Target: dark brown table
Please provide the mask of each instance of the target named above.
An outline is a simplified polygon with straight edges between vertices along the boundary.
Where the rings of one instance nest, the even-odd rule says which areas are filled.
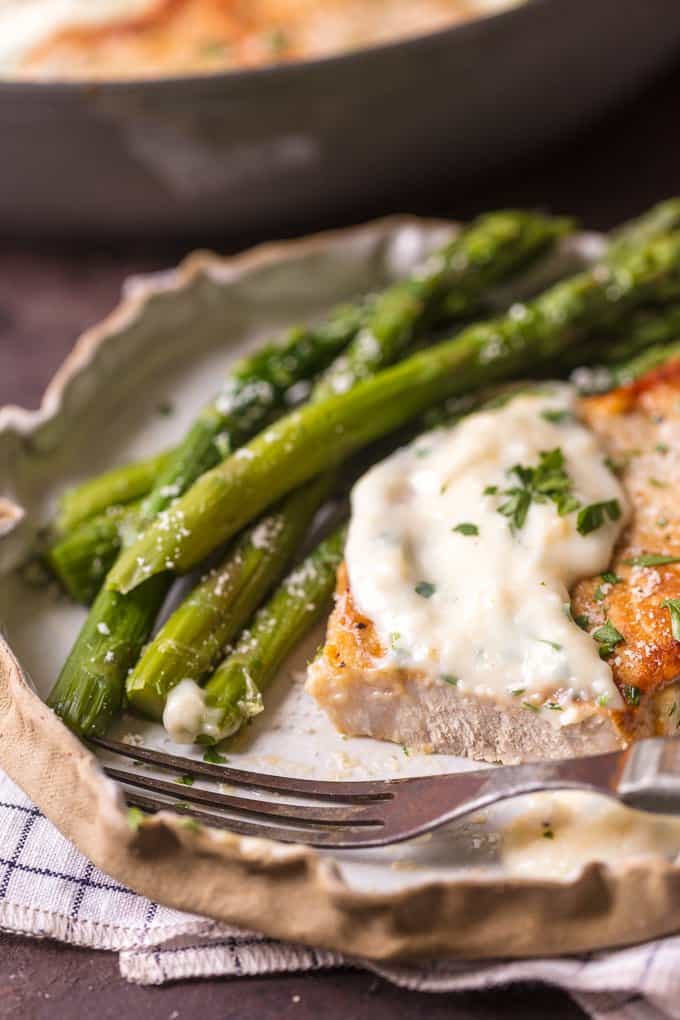
[[[118,976],[116,956],[0,934],[0,1017],[68,1018],[96,1016],[101,1020],[144,1015],[148,1020],[201,1018],[205,1020],[242,1020],[344,1018],[380,1020],[422,1017],[451,1020],[574,1019],[584,1016],[562,993],[540,987],[456,997],[407,993],[367,974],[352,972],[225,981],[188,982],[155,990],[126,985]],[[590,228],[604,229],[663,197],[680,192],[680,141],[677,130],[680,101],[680,59],[676,67],[653,82],[644,94],[576,138],[488,175],[462,182],[445,180],[415,182],[410,194],[386,197],[383,206],[354,210],[352,217],[308,224],[312,230],[401,209],[431,215],[466,217],[482,209],[510,205],[537,205],[577,216]],[[45,384],[81,330],[96,321],[114,305],[125,275],[174,264],[198,239],[179,240],[160,249],[134,242],[113,250],[99,243],[80,249],[7,239],[0,241],[0,401],[36,406]],[[254,238],[208,238],[217,249],[234,250],[252,242]]]

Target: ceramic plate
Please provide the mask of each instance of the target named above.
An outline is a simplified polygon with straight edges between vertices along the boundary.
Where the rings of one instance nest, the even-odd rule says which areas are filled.
[[[47,816],[101,868],[133,888],[167,904],[285,938],[372,957],[521,955],[573,951],[631,942],[676,929],[680,917],[680,820],[638,815],[599,798],[574,795],[532,797],[391,849],[329,854],[193,826],[167,811],[135,829],[130,826],[121,791],[101,773],[96,759],[42,703],[85,616],[52,586],[32,587],[22,568],[63,489],[101,469],[166,447],[179,438],[234,359],[290,322],[312,319],[330,305],[401,275],[456,229],[453,224],[396,217],[342,232],[264,247],[230,260],[199,252],[175,271],[128,282],[121,305],[102,324],[85,334],[51,384],[39,412],[8,408],[0,412],[0,466],[4,496],[0,502],[0,620],[7,643],[0,642],[0,765],[25,789]],[[266,711],[225,749],[231,765],[272,773],[330,779],[389,778],[460,771],[474,766],[460,758],[412,753],[396,744],[340,737],[304,690],[304,664],[321,637],[317,632],[287,663],[266,699]],[[117,737],[179,753],[159,726],[126,716],[114,730]],[[602,248],[599,238],[584,235],[563,245],[560,262],[588,260]],[[540,270],[547,278],[557,265],[554,259]],[[536,277],[521,290],[537,286]]]

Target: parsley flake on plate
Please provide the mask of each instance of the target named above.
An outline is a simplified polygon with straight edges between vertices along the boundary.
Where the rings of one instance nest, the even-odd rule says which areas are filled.
[[[546,409],[541,412],[541,418],[550,423],[559,424],[573,420],[574,416],[570,410],[566,409]]]
[[[465,536],[475,536],[479,535],[479,527],[473,523],[467,522],[462,522],[452,528],[452,532],[457,532]]]
[[[664,608],[668,608],[670,612],[672,632],[674,640],[680,641],[680,598],[667,598],[660,604]]]
[[[601,658],[605,659],[611,655],[617,645],[625,641],[623,635],[608,621],[593,632],[592,636],[600,645],[599,653]]]

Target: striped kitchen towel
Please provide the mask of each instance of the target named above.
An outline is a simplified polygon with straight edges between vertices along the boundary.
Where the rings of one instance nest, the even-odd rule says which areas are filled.
[[[212,921],[166,908],[128,890],[98,870],[56,830],[13,783],[0,772],[0,928],[25,935],[53,938],[80,946],[118,951],[122,976],[137,983],[157,984],[180,979],[222,976],[234,977],[350,966],[370,969],[404,988],[443,993],[488,989],[520,982],[541,982],[564,988],[594,1020],[680,1020],[680,936],[622,950],[569,958],[520,961],[432,962],[415,966],[381,965],[299,945],[284,944]]]

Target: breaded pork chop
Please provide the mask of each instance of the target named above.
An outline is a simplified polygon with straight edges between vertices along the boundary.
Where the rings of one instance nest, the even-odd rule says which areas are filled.
[[[579,401],[579,416],[595,433],[615,466],[631,506],[632,515],[617,545],[608,572],[577,583],[571,593],[573,618],[590,633],[608,624],[616,640],[607,659],[626,708],[611,710],[604,704],[583,705],[582,717],[560,727],[511,701],[483,698],[435,681],[423,672],[385,662],[386,651],[372,621],[359,613],[353,601],[346,566],[339,568],[335,605],[329,621],[326,644],[309,669],[308,688],[341,732],[392,740],[417,749],[465,755],[484,760],[510,762],[596,753],[620,747],[636,737],[673,732],[680,721],[677,680],[680,675],[680,643],[673,631],[680,635],[680,361],[675,361],[624,388]]]

